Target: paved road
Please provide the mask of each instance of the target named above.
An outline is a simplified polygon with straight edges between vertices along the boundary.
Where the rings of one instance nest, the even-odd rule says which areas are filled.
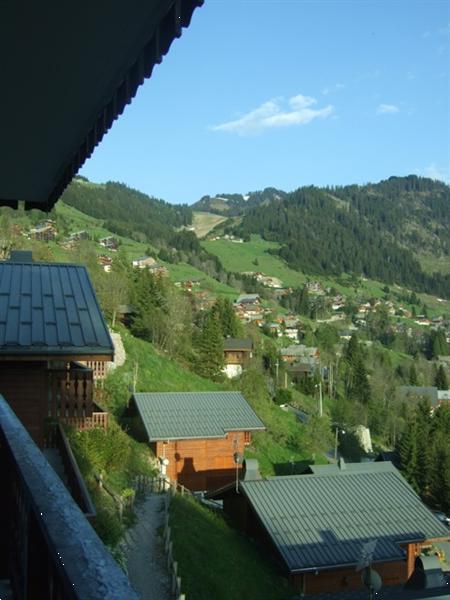
[[[164,495],[160,494],[149,495],[141,505],[136,508],[137,522],[126,534],[123,548],[126,559],[129,578],[133,586],[143,600],[171,600],[170,587],[165,560],[162,537],[158,535],[158,528],[161,532],[164,521],[164,511],[163,507]]]

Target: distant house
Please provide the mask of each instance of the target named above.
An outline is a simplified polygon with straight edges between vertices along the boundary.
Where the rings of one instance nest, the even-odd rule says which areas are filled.
[[[235,304],[239,305],[252,304],[259,304],[261,303],[261,299],[259,295],[260,294],[241,294],[237,299],[235,303]]]
[[[105,272],[110,272],[112,268],[113,260],[112,258],[106,255],[99,255],[98,254],[97,259],[98,264],[100,264]]]
[[[156,277],[161,277],[161,278],[170,276],[169,275],[169,270],[163,265],[162,265],[155,263],[156,264],[146,266],[151,274]]]
[[[338,332],[338,333],[340,340],[344,340],[349,341],[355,332],[355,330],[342,330]]]
[[[293,363],[287,365],[286,370],[291,377],[292,381],[296,382],[300,381],[306,377],[312,377],[315,373],[317,369],[317,363],[314,359],[308,358],[300,358],[297,362]]]
[[[245,322],[255,322],[258,324],[263,322],[264,310],[263,305],[262,307],[260,296],[257,294],[247,294],[239,296],[239,297],[234,304],[234,310],[239,319]]]
[[[119,242],[115,237],[111,236],[107,236],[99,239],[99,244],[104,247],[108,249],[113,251],[117,251],[119,247]]]
[[[189,292],[192,292],[194,289],[199,287],[201,283],[201,278],[191,278],[175,282],[175,286],[176,286]]]
[[[421,547],[431,541],[444,541],[450,538],[450,532],[423,503],[392,463],[380,462],[346,464],[342,459],[338,465],[313,465],[307,474],[261,478],[257,468],[246,470],[237,487],[230,485],[208,494],[207,498],[223,501],[224,511],[237,527],[255,540],[263,551],[270,554],[302,594],[331,593],[362,588],[361,572],[355,571],[366,543],[372,540],[377,540],[373,555],[373,567],[382,578],[384,588],[403,584],[412,576],[416,557],[420,555]]]
[[[45,220],[29,230],[29,236],[33,239],[46,242],[54,240],[57,236],[57,231],[55,223],[53,220]]]
[[[224,341],[224,352],[225,366],[223,371],[229,379],[240,375],[249,362],[252,357],[253,343],[251,339],[226,338]]]
[[[156,264],[156,260],[154,258],[147,256],[142,256],[132,261],[132,265],[133,267],[142,269],[148,267],[154,266]]]
[[[320,350],[316,347],[308,347],[304,345],[292,345],[285,348],[281,348],[280,355],[283,361],[291,364],[298,361],[301,358],[310,358],[317,362],[320,357]]]
[[[323,285],[318,281],[309,281],[306,283],[306,287],[308,291],[308,292],[314,295],[321,295],[325,294],[325,291]]]
[[[286,318],[284,322],[284,335],[293,341],[298,343],[299,337],[299,320],[295,318]]]
[[[73,232],[69,234],[68,239],[70,241],[74,242],[82,240],[86,240],[90,238],[89,233],[85,230],[81,230],[79,231]]]
[[[450,390],[438,390],[438,388],[433,386],[401,386],[397,388],[397,393],[400,399],[412,402],[417,402],[422,399],[425,399],[429,401],[432,408],[435,408],[442,404],[450,404]]]
[[[243,454],[245,446],[251,442],[251,432],[265,430],[264,425],[242,395],[238,392],[181,392],[179,393],[137,393],[132,396],[130,406],[126,415],[130,421],[131,430],[138,439],[148,442],[154,453],[161,461],[162,471],[169,479],[183,485],[192,491],[216,489],[235,480],[236,474],[235,453]]]

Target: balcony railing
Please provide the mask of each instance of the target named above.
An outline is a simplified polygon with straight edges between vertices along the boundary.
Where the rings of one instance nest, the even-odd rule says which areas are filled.
[[[80,363],[70,362],[67,368],[53,369],[49,369],[48,374],[49,379],[48,392],[48,417],[60,420],[66,420],[72,418],[90,417],[94,411],[93,394],[93,371]]]
[[[94,523],[96,511],[89,493],[73,453],[68,439],[64,432],[62,425],[59,423],[49,424],[46,439],[46,448],[52,449],[57,451],[62,463],[66,480],[66,485],[72,497],[90,522]]]
[[[2,479],[0,504],[0,579],[9,579],[16,600],[138,600],[126,577],[105,548],[59,478],[30,437],[5,400],[0,395],[0,468]]]

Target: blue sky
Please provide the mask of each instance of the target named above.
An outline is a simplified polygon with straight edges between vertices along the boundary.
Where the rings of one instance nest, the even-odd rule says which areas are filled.
[[[119,180],[146,193],[174,203],[192,203],[207,194],[255,191],[270,186],[289,191],[303,185],[336,185],[377,181],[393,175],[417,174],[450,181],[450,3],[446,0],[329,1],[277,0],[206,0],[203,7],[195,11],[190,27],[173,44],[169,52],[83,168],[81,173],[93,181]]]

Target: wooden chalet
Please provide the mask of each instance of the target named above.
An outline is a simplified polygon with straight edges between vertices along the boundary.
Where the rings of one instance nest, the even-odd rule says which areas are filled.
[[[97,425],[106,426],[107,415],[95,406],[93,399],[93,371],[79,363],[79,360],[109,361],[114,357],[113,345],[94,293],[86,268],[78,265],[32,262],[31,253],[13,252],[10,261],[0,262],[0,390],[37,444],[43,447],[47,420],[55,420],[70,423],[82,429]]]
[[[308,347],[304,345],[295,345],[291,345],[285,348],[282,348],[280,352],[281,359],[285,362],[289,364],[293,364],[301,359],[310,359],[316,363],[320,358],[320,350],[316,347]]]
[[[0,591],[1,599],[104,600],[137,600],[138,596],[75,502],[21,423],[21,419],[38,442],[42,441],[45,418],[49,415],[58,419],[76,418],[84,424],[95,415],[90,393],[91,371],[74,363],[79,359],[110,360],[113,349],[85,268],[75,265],[44,265],[24,260],[15,264],[0,262],[0,471],[3,485],[0,500]],[[2,58],[2,91],[0,95],[0,206],[50,211],[66,187],[143,84],[190,21],[194,10],[203,0],[138,0],[130,4],[115,0],[106,3],[82,0],[72,3],[49,0],[44,4],[3,2],[0,23],[0,54]]]
[[[207,494],[207,498],[223,500],[224,511],[236,525],[254,540],[291,580],[303,595],[346,592],[362,587],[361,572],[356,571],[365,543],[376,539],[372,568],[382,577],[383,589],[404,584],[412,577],[416,560],[422,548],[435,541],[450,540],[450,532],[423,503],[392,463],[382,462],[346,464],[342,461],[337,465],[313,465],[308,474],[262,478],[252,463],[237,486],[231,485]]]
[[[225,365],[223,372],[230,378],[240,375],[244,369],[248,366],[249,362],[252,357],[253,349],[253,343],[251,339],[229,338],[224,339],[224,353]]]
[[[176,482],[193,491],[215,489],[235,480],[236,470],[241,466],[234,461],[236,453],[243,455],[245,447],[250,443],[252,431],[263,431],[265,427],[240,392],[184,392],[180,393],[135,393],[132,397],[127,414],[131,430],[139,440],[148,442],[154,453],[161,461],[161,474],[172,482]]]
[[[144,269],[144,268],[153,266],[156,264],[156,260],[154,258],[147,256],[142,256],[132,261],[132,266],[136,268]]]
[[[103,247],[113,251],[117,251],[119,247],[119,243],[118,239],[113,236],[107,236],[99,239],[99,244]]]
[[[30,238],[40,241],[44,241],[46,242],[54,240],[57,236],[57,232],[54,221],[47,220],[40,223],[35,226],[36,227],[31,228],[29,234]]]

